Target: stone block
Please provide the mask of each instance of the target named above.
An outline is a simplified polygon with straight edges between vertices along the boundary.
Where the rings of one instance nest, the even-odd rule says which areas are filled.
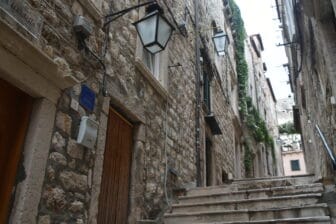
[[[70,97],[68,95],[64,94],[63,95],[60,100],[59,103],[59,108],[63,110],[67,110],[69,109],[70,101]]]
[[[110,97],[104,97],[103,100],[102,111],[107,115],[109,114],[110,102]]]
[[[54,169],[50,166],[47,168],[47,178],[51,181],[55,180],[55,177],[56,173]]]
[[[58,67],[58,72],[64,76],[62,77],[67,77],[72,76],[71,70],[69,65],[67,61],[63,58],[59,57],[57,57],[54,59],[54,63],[56,63]]]
[[[44,45],[43,51],[51,58],[55,57],[54,56],[54,50],[52,46],[46,45],[45,47]]]
[[[83,81],[87,78],[86,77],[83,73],[79,71],[76,71],[72,74],[74,74],[75,78],[81,81]]]
[[[63,151],[66,144],[65,139],[59,132],[55,132],[52,138],[52,148],[59,152]]]
[[[60,166],[65,166],[67,165],[67,161],[65,156],[58,152],[52,152],[49,157],[49,159],[57,164],[62,165]]]
[[[77,219],[76,222],[76,224],[84,224],[84,223],[83,219]]]
[[[62,112],[58,112],[56,116],[56,127],[57,127],[69,135],[70,135],[71,131],[72,120],[70,116]]]
[[[73,85],[72,92],[75,96],[79,96],[81,92],[81,84],[78,84],[74,86]]]
[[[45,200],[46,206],[50,209],[54,211],[58,211],[64,209],[66,205],[66,196],[64,190],[58,187],[54,187],[54,188],[49,186],[46,189],[43,193],[43,199]]]
[[[59,20],[59,18],[58,18],[56,13],[50,8],[44,8],[46,9],[42,11],[42,13],[45,19],[49,22],[54,25],[58,24]]]
[[[83,9],[81,5],[80,5],[78,1],[74,1],[74,2],[71,9],[74,14],[77,15],[83,15]]]
[[[64,46],[63,53],[64,51],[64,56],[69,60],[70,64],[74,64],[76,65],[80,64],[81,59],[81,55],[76,52],[73,48],[66,46],[65,48]]]
[[[83,202],[77,201],[75,201],[71,203],[69,207],[69,210],[75,213],[77,213],[81,211],[82,209],[83,211],[84,206]]]
[[[67,149],[67,153],[71,158],[78,159],[83,159],[84,151],[83,147],[78,144],[75,140],[71,139],[70,138],[68,144]]]
[[[87,176],[85,175],[78,174],[74,172],[69,171],[65,171],[60,174],[60,180],[66,190],[68,190],[77,191],[75,190],[83,191],[87,190]]]
[[[50,216],[48,215],[43,215],[45,216],[40,216],[38,220],[38,224],[50,224],[51,223]]]

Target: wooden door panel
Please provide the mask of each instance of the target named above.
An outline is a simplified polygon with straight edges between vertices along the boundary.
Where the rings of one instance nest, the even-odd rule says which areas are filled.
[[[103,173],[100,196],[99,205],[98,224],[127,224],[128,208],[129,185],[132,145],[132,125],[128,123],[125,119],[112,109],[110,109],[109,115],[107,135],[104,158]]]
[[[29,121],[33,103],[33,99],[31,97],[2,79],[0,79],[0,178],[1,182],[0,187],[0,199],[2,203],[0,203],[0,223],[5,223],[7,219],[9,210],[10,202],[13,186],[15,182],[18,164],[21,156],[24,141]]]

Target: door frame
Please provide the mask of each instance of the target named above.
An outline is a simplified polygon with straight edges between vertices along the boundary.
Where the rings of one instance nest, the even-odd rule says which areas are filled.
[[[141,172],[143,169],[143,165],[138,158],[144,156],[144,149],[146,140],[145,135],[145,130],[146,126],[143,111],[128,107],[124,103],[126,100],[115,94],[117,96],[104,97],[103,102],[103,109],[100,115],[98,134],[97,146],[95,162],[93,173],[91,197],[89,212],[88,223],[96,224],[99,210],[99,198],[102,180],[104,156],[106,144],[106,137],[108,125],[109,110],[110,106],[133,125],[133,135],[132,158],[130,170],[130,185],[129,190],[128,221],[130,223],[134,223],[141,218],[141,215],[136,208],[143,205],[140,205],[137,199],[142,197],[144,189],[138,184],[142,179],[145,174]]]
[[[205,161],[204,159],[205,165],[205,186],[212,186],[216,184],[215,181],[216,183],[215,177],[214,179],[216,172],[215,166],[216,162],[216,159],[214,155],[214,150],[213,141],[207,136],[206,135],[205,142]],[[208,163],[209,161],[209,165]]]
[[[120,164],[118,160],[110,159],[114,162],[109,163],[110,158],[113,154],[113,156],[122,157],[126,155],[123,152],[125,150],[130,150],[126,156],[128,161],[129,165],[126,169],[127,169],[128,173],[123,173],[128,180],[127,186],[125,185],[115,184],[114,190],[111,192],[116,192],[116,194],[120,193],[120,189],[127,188],[127,198],[126,219],[128,218],[129,212],[130,187],[131,177],[131,170],[133,158],[133,137],[134,125],[116,110],[110,106],[109,111],[108,123],[106,135],[110,140],[113,139],[113,141],[107,141],[104,152],[104,158],[103,167],[105,167],[106,163],[110,165],[114,163],[118,163],[120,165],[127,161],[122,159]],[[122,123],[121,127],[127,126],[127,138],[125,138],[124,132],[120,132],[116,135],[110,133],[110,131],[115,132],[113,131],[115,122]],[[117,174],[120,170],[116,171],[114,168],[113,173],[105,173],[103,168],[102,178],[102,182],[106,183],[103,178],[107,178],[114,177],[114,178],[119,177],[117,181],[122,181],[122,177]],[[130,147],[124,148],[121,151],[117,148],[121,147],[118,142],[120,139],[120,134],[122,134],[122,139],[130,140]],[[98,213],[99,211],[99,203],[104,201],[104,196],[100,195],[98,202]],[[122,214],[123,217],[125,215],[120,212],[126,211],[122,209],[114,213],[117,214]],[[123,206],[119,203],[115,204],[117,207],[111,207],[113,208],[119,208],[119,206]],[[105,158],[105,154],[109,155],[108,159]],[[121,220],[118,218],[116,219],[120,221],[124,220],[122,217]],[[116,149],[113,145],[118,145]],[[104,207],[104,209],[111,208],[109,207]],[[107,186],[112,187],[109,183]],[[129,134],[128,130],[132,131]],[[98,220],[99,218],[99,212],[98,214]],[[104,216],[100,217],[104,219]],[[106,150],[111,150],[109,152]],[[103,213],[106,215],[106,212]],[[117,142],[114,141],[117,140]]]

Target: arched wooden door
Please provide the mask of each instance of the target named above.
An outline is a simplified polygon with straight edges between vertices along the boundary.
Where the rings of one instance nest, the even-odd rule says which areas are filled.
[[[103,173],[99,203],[98,224],[126,224],[128,215],[129,188],[130,178],[130,172],[132,156],[133,126],[122,116],[112,109],[110,109],[109,113],[108,126],[104,158]]]
[[[0,181],[0,223],[7,223],[8,214],[10,209],[10,203],[13,187],[15,183],[16,175],[18,166],[21,156],[25,137],[29,121],[33,103],[33,99],[28,95],[0,78]]]

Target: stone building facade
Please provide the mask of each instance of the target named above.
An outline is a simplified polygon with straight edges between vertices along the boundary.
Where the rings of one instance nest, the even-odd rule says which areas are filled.
[[[281,143],[281,148],[283,167],[283,172],[285,176],[291,176],[307,174],[305,161],[304,152],[302,149],[301,136],[300,134],[281,134],[279,139]]]
[[[266,66],[262,59],[262,52],[264,49],[262,39],[260,34],[256,34],[250,36],[245,42],[245,55],[248,66],[248,95],[251,99],[251,103],[256,109],[261,117],[265,122],[269,133],[273,139],[277,139],[279,135],[276,110],[276,100],[270,80],[266,76],[267,67]],[[254,148],[254,164],[255,176],[259,177],[262,176],[269,176],[280,175],[278,173],[281,169],[281,156],[280,149],[274,141],[275,158],[272,157],[271,149],[264,144],[256,144]]]
[[[336,44],[335,39],[336,35],[335,22],[335,8],[336,2],[328,0],[324,1],[311,1],[276,1],[278,8],[279,18],[283,25],[283,34],[286,51],[289,61],[289,65],[291,86],[295,96],[294,119],[296,126],[302,133],[302,137],[308,173],[314,173],[315,175],[327,178],[334,176],[333,167],[321,137],[317,130],[317,126],[321,130],[331,151],[335,150],[335,93],[336,89],[335,80],[335,49]]]
[[[104,15],[135,5],[138,1],[70,0],[38,0],[16,1],[0,1],[0,59],[1,99],[10,99],[11,104],[0,106],[8,109],[7,118],[2,116],[3,122],[17,123],[10,141],[20,143],[11,155],[5,152],[9,165],[3,170],[10,171],[2,185],[7,198],[1,210],[1,222],[26,224],[69,223],[103,223],[110,202],[121,192],[126,193],[126,198],[118,199],[116,207],[123,205],[126,215],[123,222],[136,223],[142,220],[160,220],[176,191],[195,186],[218,185],[234,177],[244,177],[243,154],[241,144],[241,132],[237,103],[237,77],[234,65],[234,44],[231,40],[224,58],[216,55],[212,41],[213,34],[220,29],[225,31],[232,40],[227,3],[220,0],[199,1],[200,33],[195,32],[194,1],[158,1],[168,19],[176,29],[165,51],[154,56],[145,52],[132,24],[145,14],[144,8],[132,11],[111,24],[108,29],[103,29]],[[98,123],[98,136],[93,148],[87,148],[77,143],[79,128],[83,115]],[[92,33],[87,42],[87,47],[93,52],[78,49],[78,41],[72,26],[76,15],[83,15],[93,27]],[[199,35],[202,60],[200,89],[197,89],[195,38]],[[25,111],[25,122],[9,116],[18,106],[27,104]],[[116,154],[110,153],[116,143],[131,149],[126,156],[123,151]],[[200,116],[196,117],[197,90],[200,94]],[[205,74],[207,75],[210,98],[205,98]],[[108,186],[119,186],[117,193],[111,197]],[[185,24],[187,35],[178,29],[181,23]],[[91,106],[82,100],[88,93]],[[102,68],[97,56],[102,58],[106,73]],[[101,90],[105,84],[107,92],[105,97]],[[196,119],[200,119],[200,128],[195,125]],[[200,151],[195,150],[195,144],[200,144]],[[200,131],[200,139],[196,139],[196,131]],[[5,136],[6,125],[0,135]],[[113,135],[120,139],[116,142],[112,139]]]

